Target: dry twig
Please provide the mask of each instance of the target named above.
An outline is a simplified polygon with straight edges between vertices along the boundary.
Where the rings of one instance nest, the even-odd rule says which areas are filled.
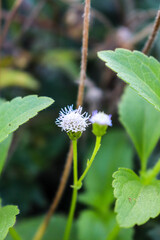
[[[34,240],[38,240],[42,239],[42,238],[49,223],[51,217],[55,211],[59,203],[65,188],[67,182],[71,167],[72,163],[72,159],[73,155],[72,150],[72,146],[70,143],[70,147],[69,151],[64,170],[62,174],[62,176],[57,192],[52,204],[51,205],[49,211],[48,211],[44,220],[40,226],[34,238]],[[81,63],[80,82],[78,91],[77,102],[77,107],[83,103],[84,88],[84,84],[86,77],[87,58],[88,50],[88,44],[89,28],[90,8],[90,0],[86,0],[85,3],[84,19],[83,26],[83,33],[82,52]]]
[[[158,32],[160,25],[160,10],[158,10],[155,21],[153,28],[153,30],[151,34],[148,39],[148,40],[145,45],[142,51],[144,54],[147,54],[151,48]]]

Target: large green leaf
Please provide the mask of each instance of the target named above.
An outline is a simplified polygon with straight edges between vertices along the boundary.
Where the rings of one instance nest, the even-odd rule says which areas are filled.
[[[55,215],[55,216],[51,218],[51,220],[42,240],[62,240],[63,238],[64,233],[67,220],[64,216],[60,215]],[[15,227],[16,230],[20,237],[24,240],[29,240],[33,239],[34,236],[36,231],[44,219],[44,215],[43,217],[29,218],[31,219],[24,220],[18,223]],[[71,233],[70,240],[77,240],[77,233],[76,229],[75,224],[73,224]],[[7,240],[12,240],[12,238],[8,235],[6,239]]]
[[[142,181],[132,170],[128,169],[121,168],[113,174],[114,179],[113,184],[114,190],[114,194],[117,199],[116,202],[115,210],[117,213],[117,220],[120,226],[127,228],[134,226],[135,224],[139,225],[143,224],[149,220],[149,218],[154,218],[159,215],[160,211],[160,181],[155,179],[148,184],[143,183]]]
[[[147,160],[155,146],[160,136],[160,112],[158,111],[150,104],[141,97],[132,89],[128,87],[127,87],[121,101],[119,105],[119,110],[120,120],[123,125],[126,129],[130,136],[135,146],[139,156],[142,162],[142,167],[145,167]]]
[[[78,240],[86,240],[84,239],[91,240],[132,240],[133,238],[133,229],[120,229],[118,225],[117,224],[114,213],[112,211],[112,214],[108,216],[109,215],[104,216],[100,215],[97,211],[86,210],[81,213],[77,223],[78,229]]]
[[[17,207],[16,206],[8,205],[9,206],[1,207],[0,208],[0,240],[6,239],[5,238],[9,230],[9,228],[11,228],[15,223],[16,219],[16,215],[19,214],[19,211]]]
[[[32,96],[23,97],[25,98],[18,97],[9,102],[2,103],[0,106],[0,142],[2,142],[8,135],[16,130],[19,126],[27,121],[31,118],[33,117],[40,111],[51,105],[54,101],[50,98],[46,97],[38,97],[35,95],[30,95]]]
[[[0,88],[2,88],[12,86],[17,86],[27,88],[34,90],[38,88],[39,86],[39,84],[37,80],[32,76],[28,73],[19,70],[3,68],[2,70],[1,68],[1,73]]]
[[[149,57],[138,51],[131,51],[123,49],[117,49],[114,51],[102,51],[98,53],[98,55],[102,60],[106,62],[106,65],[114,71],[118,73],[118,77],[119,77],[127,83],[129,83],[131,87],[137,91],[141,96],[151,103],[160,111],[160,64],[155,58],[151,57]]]
[[[11,143],[12,137],[11,133],[4,141],[0,143],[0,175],[1,173],[5,162],[8,152],[9,148]]]
[[[107,207],[109,208],[111,203],[113,202],[113,192],[111,184],[112,184],[112,176],[113,172],[117,170],[118,167],[125,167],[132,168],[132,162],[133,152],[131,144],[130,144],[126,135],[124,131],[118,130],[110,129],[107,134],[103,137],[102,141],[102,145],[95,159],[92,167],[84,180],[84,184],[86,191],[80,194],[79,198],[82,202],[95,207],[102,211],[106,211]],[[93,149],[93,145],[89,151],[90,154]],[[85,164],[86,166],[86,161]]]

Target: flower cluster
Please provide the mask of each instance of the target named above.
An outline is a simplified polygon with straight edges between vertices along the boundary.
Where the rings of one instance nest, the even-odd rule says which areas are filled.
[[[76,108],[74,111],[73,106],[73,105],[66,107],[60,111],[59,117],[56,119],[56,123],[62,130],[66,131],[72,141],[73,140],[78,139],[81,135],[83,131],[85,131],[89,124],[92,123],[93,130],[91,131],[97,136],[103,136],[106,132],[108,126],[112,126],[112,122],[111,117],[113,115],[108,115],[103,112],[94,111],[91,118],[90,117],[87,112],[82,113],[82,108],[80,105],[77,110]]]
[[[56,119],[56,124],[60,127],[62,128],[62,132],[63,130],[67,132],[69,136],[72,140],[80,137],[83,131],[85,131],[87,126],[90,124],[88,121],[90,117],[87,112],[82,113],[82,107],[80,106],[79,105],[78,109],[73,110],[73,105],[69,106],[68,106],[60,111],[59,118]]]

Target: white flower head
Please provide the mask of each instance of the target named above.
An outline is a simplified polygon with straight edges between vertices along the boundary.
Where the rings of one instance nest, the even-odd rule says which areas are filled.
[[[84,112],[82,115],[82,107],[80,106],[79,105],[78,109],[73,110],[73,105],[69,106],[68,106],[63,109],[62,108],[59,114],[59,117],[57,118],[55,123],[60,127],[61,127],[63,132],[63,130],[67,132],[67,133],[69,132],[78,133],[76,132],[81,132],[81,133],[86,130],[86,127],[90,124],[88,121],[90,117],[88,114],[89,113]]]
[[[108,115],[103,112],[98,112],[96,109],[92,114],[92,118],[91,116],[90,121],[92,124],[95,123],[101,125],[112,126],[112,122],[111,117],[113,116],[111,115],[112,114]]]

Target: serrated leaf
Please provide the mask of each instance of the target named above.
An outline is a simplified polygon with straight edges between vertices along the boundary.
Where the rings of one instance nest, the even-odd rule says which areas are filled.
[[[35,90],[39,88],[39,84],[37,80],[32,76],[28,73],[19,70],[11,69],[7,69],[3,68],[1,69],[1,73],[0,88],[1,88],[13,86],[17,86],[32,89],[30,90]]]
[[[54,101],[50,98],[46,97],[38,97],[35,95],[31,95],[23,98],[19,97],[18,97],[9,102],[2,103],[0,106],[0,142],[2,142],[9,134],[13,132],[21,125],[36,115],[40,111],[46,108],[51,105]]]
[[[134,52],[124,49],[117,49],[114,51],[102,51],[98,53],[98,56],[104,61],[105,61],[107,66],[117,73],[120,78],[130,85],[133,89],[137,91],[139,95],[140,95],[153,105],[160,111],[160,64],[155,58],[151,57],[149,57],[138,51],[132,51]]]
[[[19,213],[19,211],[17,207],[18,206],[7,205],[9,206],[1,207],[0,210],[0,240],[6,239],[4,238],[6,237],[10,227],[12,227],[15,223],[16,219],[16,215],[20,214]]]
[[[156,180],[152,181],[151,183],[147,185],[143,183],[139,177],[130,169],[121,168],[113,174],[114,179],[113,183],[114,191],[114,196],[117,198],[116,203],[115,210],[117,213],[117,220],[120,226],[126,228],[132,227],[136,224],[139,225],[143,224],[149,220],[150,218],[154,218],[159,215],[160,211],[160,181]]]
[[[11,143],[12,137],[11,133],[4,141],[0,143],[0,175],[3,169],[4,164],[7,157],[9,148]]]
[[[147,160],[154,148],[157,143],[160,136],[160,112],[158,111],[150,104],[137,94],[134,90],[129,87],[125,88],[125,92],[119,105],[119,109],[120,121],[123,125],[127,131],[131,138],[134,144],[140,158],[142,162],[142,167],[146,168],[145,167]]]

